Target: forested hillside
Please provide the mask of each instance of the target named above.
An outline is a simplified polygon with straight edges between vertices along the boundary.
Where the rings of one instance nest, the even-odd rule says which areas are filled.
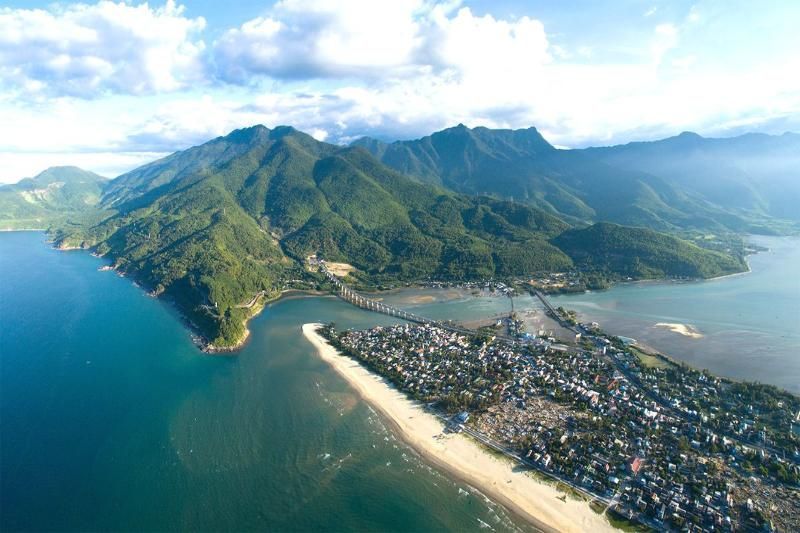
[[[0,186],[0,229],[45,229],[53,222],[71,214],[82,213],[98,203],[107,179],[94,173],[75,167],[52,167],[31,178],[26,178],[14,184]]]
[[[358,139],[354,144],[365,148],[386,164],[423,182],[440,184],[454,191],[508,198],[542,208],[568,221],[589,223],[603,221],[646,227],[662,231],[698,230],[770,233],[787,225],[773,217],[799,219],[797,206],[800,178],[800,143],[797,136],[789,134],[779,137],[752,135],[729,139],[704,139],[692,134],[655,142],[587,150],[560,150],[549,144],[535,128],[520,130],[496,130],[479,127],[472,129],[459,125],[416,140],[385,143],[369,138]]]
[[[610,223],[598,223],[588,228],[567,230],[552,241],[566,253],[582,268],[625,275],[635,278],[660,278],[666,276],[674,276],[690,278],[705,278],[744,271],[747,267],[742,258],[706,250],[683,240],[647,229],[626,227]]]
[[[315,275],[305,269],[307,257],[316,253],[328,260],[352,264],[361,281],[478,280],[494,277],[525,277],[535,272],[571,270],[576,260],[599,270],[640,276],[709,276],[728,272],[730,267],[706,250],[676,246],[680,241],[654,233],[629,233],[624,247],[598,248],[593,238],[559,237],[572,226],[544,209],[500,199],[454,193],[441,186],[417,181],[389,168],[361,147],[342,147],[320,142],[290,127],[268,128],[260,126],[243,129],[148,164],[106,183],[100,201],[83,215],[63,220],[54,233],[60,246],[89,248],[111,259],[117,271],[130,275],[155,294],[171,299],[215,349],[237,346],[246,335],[245,320],[257,312],[264,301],[300,280],[311,281]],[[529,132],[508,137],[518,146],[550,150]],[[505,140],[492,148],[498,152],[509,149]],[[654,261],[661,254],[672,254],[669,261]]]
[[[710,202],[742,212],[765,215],[799,221],[800,214],[800,135],[789,133],[778,136],[750,134],[724,139],[705,138],[693,133],[687,132],[677,136],[655,142],[638,142],[612,147],[587,149],[586,153],[608,164],[667,177],[683,189],[694,192]]]
[[[331,146],[290,128],[267,129],[258,125],[163,159],[115,179],[108,187],[100,204],[111,214],[102,224],[61,229],[59,239],[66,244],[93,248],[112,259],[118,270],[131,274],[156,293],[168,295],[217,347],[236,343],[243,334],[242,322],[251,311],[243,306],[258,292],[273,296],[287,280],[301,275],[304,258],[317,252],[329,260],[349,262],[364,273],[408,280],[428,278],[473,279],[569,268],[572,260],[548,241],[569,227],[564,222],[542,211],[509,202],[458,195],[408,179],[378,162],[364,150]]]

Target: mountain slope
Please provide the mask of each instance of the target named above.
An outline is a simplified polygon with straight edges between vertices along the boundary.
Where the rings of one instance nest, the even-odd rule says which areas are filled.
[[[680,135],[655,142],[637,142],[613,147],[588,149],[583,152],[608,164],[660,175],[671,180],[683,189],[697,193],[710,202],[729,209],[742,210],[788,219],[800,220],[800,151],[800,135],[788,133],[778,136],[759,134],[748,134],[736,137],[719,139],[705,138],[691,132],[685,132]]]
[[[309,254],[320,253],[327,259],[350,262],[367,276],[412,279],[434,276],[460,279],[519,274],[532,271],[569,268],[572,260],[547,241],[569,227],[557,218],[532,208],[496,200],[466,197],[415,182],[387,168],[362,149],[327,145],[291,128],[268,129],[260,126],[239,131],[137,169],[110,182],[99,206],[114,213],[100,224],[79,228],[65,228],[58,234],[62,244],[92,247],[111,258],[119,271],[130,274],[157,293],[170,297],[205,336],[218,347],[236,344],[244,334],[242,323],[253,311],[245,305],[257,294],[274,295],[292,278],[302,277],[302,263]]]
[[[51,167],[32,178],[26,178],[14,184],[0,186],[0,228],[44,228],[54,221],[66,216],[83,212],[89,207],[95,206],[99,201],[107,179],[94,173],[75,167]]]
[[[667,275],[691,278],[703,278],[739,272],[747,269],[743,259],[703,249],[686,241],[648,229],[625,227],[610,223],[599,223],[587,228],[567,230],[552,241],[583,268],[594,270],[604,270],[637,278],[659,278]]]
[[[758,206],[737,204],[724,200],[733,194],[713,195],[716,185],[698,186],[706,176],[725,168],[724,156],[716,155],[709,160],[688,157],[686,151],[678,150],[649,162],[620,151],[623,146],[606,149],[560,150],[553,147],[533,128],[517,130],[470,129],[460,125],[417,140],[384,143],[366,137],[353,143],[368,150],[386,164],[423,182],[440,184],[454,191],[472,194],[478,193],[513,199],[539,207],[570,221],[592,222],[607,221],[662,230],[756,231],[760,229],[741,208],[751,209]],[[785,178],[795,168],[790,157],[792,143],[786,142],[784,163],[772,165],[776,173]],[[753,144],[749,169],[763,173],[766,166],[753,161],[763,161],[764,157],[754,158],[764,148]],[[762,215],[785,216],[790,207],[773,200],[776,209],[759,211]],[[758,198],[757,186],[748,181],[739,196]],[[673,169],[681,165],[689,167],[684,181]],[[732,170],[728,175],[732,184],[736,175]],[[737,169],[738,175],[743,173],[743,162]]]
[[[215,349],[237,346],[246,336],[245,322],[265,300],[300,280],[315,283],[320,279],[305,269],[306,259],[313,254],[354,265],[356,277],[371,283],[421,280],[430,278],[458,280],[524,276],[541,271],[560,271],[573,268],[573,259],[560,249],[558,237],[571,227],[564,221],[540,209],[499,199],[463,195],[406,177],[385,165],[361,147],[340,147],[320,142],[290,127],[267,128],[260,126],[243,129],[141,167],[108,182],[95,211],[106,214],[102,221],[65,224],[55,234],[60,245],[90,248],[110,258],[118,271],[131,275],[154,293],[171,299]],[[679,249],[669,264],[657,265],[665,276],[687,275],[686,262],[708,260],[708,269],[693,269],[700,277],[726,272],[727,266],[709,259],[710,252],[692,248],[689,258]],[[529,132],[486,141],[482,147],[501,157],[512,157],[516,149],[548,150]],[[605,272],[632,273],[635,256],[622,250],[591,265]],[[570,254],[582,261],[596,247],[591,239],[566,239]],[[644,241],[660,234],[634,232],[626,243],[632,251],[648,246]],[[679,248],[677,239],[656,240],[654,255],[660,245]],[[655,267],[642,273],[653,274]]]

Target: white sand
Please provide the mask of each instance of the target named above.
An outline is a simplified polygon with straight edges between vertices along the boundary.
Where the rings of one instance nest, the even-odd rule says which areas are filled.
[[[674,323],[656,323],[655,327],[666,329],[675,333],[695,339],[704,337],[703,335],[698,329],[691,325],[686,324]]]
[[[320,324],[305,324],[302,328],[303,334],[315,347],[320,357],[329,364],[369,403],[381,413],[391,424],[398,436],[429,461],[478,489],[516,514],[528,520],[541,529],[569,532],[588,531],[594,532],[615,531],[605,518],[592,511],[587,502],[567,498],[563,501],[557,498],[564,495],[554,488],[521,471],[513,471],[514,465],[511,461],[498,458],[487,451],[479,444],[462,434],[444,434],[443,423],[434,416],[426,412],[420,404],[409,399],[382,378],[370,372],[353,359],[342,355],[315,332]]]

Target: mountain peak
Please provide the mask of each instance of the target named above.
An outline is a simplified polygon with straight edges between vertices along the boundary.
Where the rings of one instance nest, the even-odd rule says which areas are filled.
[[[295,128],[288,125],[279,125],[274,128],[271,133],[273,138],[281,138],[288,135],[300,132]]]
[[[677,138],[684,139],[703,139],[703,137],[698,134],[694,132],[688,131],[682,131],[677,137]]]
[[[63,166],[55,166],[47,168],[32,178],[29,178],[32,182],[40,184],[46,184],[58,181],[64,182],[67,181],[84,181],[88,179],[92,181],[107,179],[95,173],[76,166],[65,165]]]
[[[241,143],[248,143],[258,139],[266,138],[271,131],[263,125],[258,124],[249,127],[233,130],[227,135],[219,138],[232,142]]]

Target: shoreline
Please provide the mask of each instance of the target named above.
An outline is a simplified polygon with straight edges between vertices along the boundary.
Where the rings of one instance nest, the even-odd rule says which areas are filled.
[[[251,314],[242,321],[244,332],[243,336],[234,345],[223,347],[216,347],[205,341],[200,334],[198,328],[190,323],[190,327],[196,332],[201,341],[200,343],[196,343],[203,353],[210,355],[234,355],[246,345],[250,338],[251,332],[248,326],[249,322],[257,317],[263,312],[266,307],[284,300],[296,298],[324,296],[330,294],[322,291],[299,289],[283,289],[274,297],[270,299],[267,295],[262,295],[257,298],[255,302],[250,308]]]
[[[478,443],[462,434],[444,433],[444,424],[418,403],[409,399],[380,376],[371,372],[354,360],[342,355],[315,331],[321,324],[303,324],[302,329],[303,336],[313,345],[318,356],[335,370],[362,399],[374,407],[391,426],[397,436],[429,462],[478,490],[502,505],[512,513],[542,531],[615,531],[604,515],[595,513],[586,501],[568,498],[564,501],[558,498],[563,495],[553,486],[538,480],[519,469],[511,461],[494,456]]]

